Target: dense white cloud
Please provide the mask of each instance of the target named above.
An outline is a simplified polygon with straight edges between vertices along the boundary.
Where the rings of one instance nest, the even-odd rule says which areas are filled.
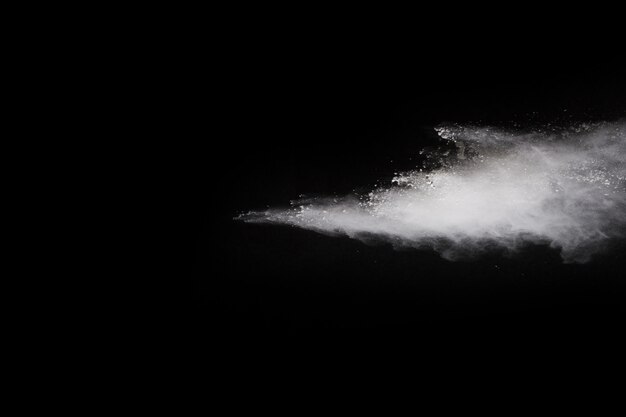
[[[474,255],[496,248],[513,251],[529,243],[546,243],[559,249],[565,262],[585,262],[612,239],[622,237],[626,223],[626,122],[575,125],[562,130],[546,129],[524,132],[472,126],[443,126],[436,129],[445,144],[456,144],[446,150],[430,151],[428,164],[418,170],[397,175],[388,187],[378,187],[366,196],[350,196],[339,199],[325,198],[297,202],[291,207],[244,214],[239,219],[250,222],[266,222],[291,225],[329,234],[339,234],[362,240],[385,240],[397,247],[434,248],[444,257],[452,260]]]

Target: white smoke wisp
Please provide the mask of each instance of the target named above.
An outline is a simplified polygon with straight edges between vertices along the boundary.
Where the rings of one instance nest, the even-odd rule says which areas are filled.
[[[435,128],[443,142],[453,146],[446,152],[432,153],[430,157],[438,160],[438,166],[399,174],[393,178],[389,186],[376,188],[366,196],[350,196],[339,199],[326,198],[294,202],[291,208],[244,213],[237,218],[248,222],[264,222],[291,225],[328,234],[344,235],[365,241],[380,240],[390,242],[396,247],[433,248],[446,259],[455,260],[475,256],[493,249],[503,249],[511,253],[533,242],[559,249],[564,262],[586,262],[610,241],[623,238],[626,224],[626,122],[582,124],[559,131],[514,132],[487,127],[459,126],[444,126]]]

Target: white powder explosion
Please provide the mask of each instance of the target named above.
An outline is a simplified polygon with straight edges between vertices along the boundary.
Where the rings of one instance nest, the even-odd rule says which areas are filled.
[[[439,150],[430,152],[422,169],[397,175],[388,187],[378,187],[365,196],[350,196],[339,199],[325,198],[293,202],[291,208],[245,213],[237,218],[249,222],[265,222],[291,225],[328,234],[344,235],[365,241],[380,240],[390,242],[396,247],[433,248],[446,259],[455,260],[475,256],[486,251],[502,249],[513,252],[530,243],[547,244],[560,250],[564,262],[586,262],[609,243],[624,236],[626,221],[626,122],[582,124],[560,130],[542,129],[528,132],[510,131],[487,127],[460,126],[454,125],[435,128],[443,142]]]

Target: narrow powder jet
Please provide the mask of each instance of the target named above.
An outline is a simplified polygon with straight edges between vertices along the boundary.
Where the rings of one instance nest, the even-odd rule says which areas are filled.
[[[423,168],[396,175],[388,186],[377,187],[368,194],[294,201],[291,207],[249,212],[235,218],[246,222],[284,224],[332,235],[342,235],[368,242],[381,241],[390,243],[397,248],[435,249],[444,259],[455,260],[471,258],[491,250],[501,250],[512,253],[529,244],[546,244],[559,250],[564,263],[583,263],[613,242],[626,236],[626,121],[576,124],[565,128],[547,128],[524,131],[487,127],[448,125],[435,128],[443,144],[454,145],[445,151],[430,150]]]

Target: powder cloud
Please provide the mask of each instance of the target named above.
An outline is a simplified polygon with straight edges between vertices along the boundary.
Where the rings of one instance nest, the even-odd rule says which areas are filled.
[[[289,208],[277,208],[242,214],[238,220],[289,225],[332,235],[342,235],[365,241],[385,241],[398,248],[433,248],[449,261],[478,256],[486,251],[503,250],[512,253],[528,244],[547,244],[559,250],[564,262],[585,262],[612,241],[623,238],[626,224],[626,122],[580,124],[559,129],[509,130],[488,127],[448,125],[435,128],[442,142],[442,149],[428,151],[426,162],[421,168],[396,175],[387,186],[379,186],[366,195],[294,201]]]

